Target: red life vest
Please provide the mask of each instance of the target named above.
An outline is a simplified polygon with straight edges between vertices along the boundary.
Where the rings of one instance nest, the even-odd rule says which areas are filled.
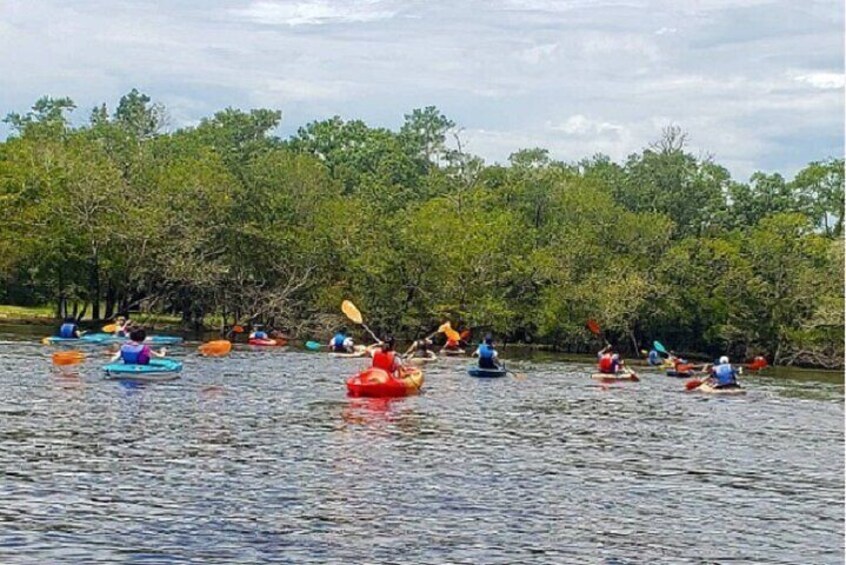
[[[447,339],[445,346],[448,349],[458,349],[459,345],[459,340]]]
[[[372,361],[372,367],[375,368],[381,369],[391,374],[394,370],[395,352],[391,351],[385,352],[380,349],[374,353]]]
[[[599,364],[598,364],[600,372],[605,373],[614,373],[613,366],[612,354],[606,352],[599,360]]]

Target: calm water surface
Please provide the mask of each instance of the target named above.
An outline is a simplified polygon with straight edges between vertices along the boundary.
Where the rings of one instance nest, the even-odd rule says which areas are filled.
[[[526,379],[474,380],[464,374],[464,360],[447,360],[426,369],[425,395],[391,401],[349,400],[343,382],[365,363],[291,350],[238,348],[226,359],[199,359],[191,346],[172,350],[186,365],[180,381],[143,387],[103,381],[100,367],[107,357],[95,347],[75,375],[52,370],[47,347],[0,332],[0,465],[5,475],[0,487],[0,563],[202,563],[607,563],[843,563],[844,411],[842,378],[829,382],[781,376],[748,377],[746,398],[716,398],[683,393],[683,382],[648,372],[640,383],[601,387],[588,378],[590,366],[579,362],[521,361]]]

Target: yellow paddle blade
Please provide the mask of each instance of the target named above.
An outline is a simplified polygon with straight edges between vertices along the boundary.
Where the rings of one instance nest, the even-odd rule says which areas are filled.
[[[357,324],[362,324],[363,322],[362,316],[360,312],[357,308],[352,302],[348,300],[344,300],[342,303],[341,308],[344,314],[352,321]]]
[[[43,339],[42,337],[41,343],[44,345],[50,345],[52,342],[50,337],[44,337]]]
[[[227,340],[215,340],[203,344],[198,347],[198,349],[201,355],[213,357],[226,355],[232,350],[232,343]]]
[[[448,340],[455,341],[460,341],[461,337],[459,333],[456,331],[450,328],[444,331],[444,332]]]
[[[53,364],[63,366],[73,365],[81,363],[84,360],[85,356],[81,351],[63,351],[59,352],[53,353],[52,358]]]
[[[113,333],[118,330],[117,329],[117,325],[113,323],[112,324],[108,324],[102,327],[102,331],[106,333]]]
[[[451,329],[451,322],[447,321],[438,328],[438,332],[440,333],[444,333]]]

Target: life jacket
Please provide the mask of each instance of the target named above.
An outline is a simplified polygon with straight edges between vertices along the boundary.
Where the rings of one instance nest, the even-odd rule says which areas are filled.
[[[447,339],[446,343],[445,344],[445,348],[450,349],[458,349],[459,347],[459,341],[457,340],[451,339]]]
[[[142,343],[128,342],[121,346],[120,352],[122,361],[127,364],[134,364],[145,365],[149,364],[150,358],[150,347]]]
[[[250,339],[266,339],[268,338],[268,334],[266,332],[262,331],[255,331],[250,337]]]
[[[74,323],[63,323],[60,328],[59,333],[59,337],[66,338],[76,338],[75,332],[77,331],[77,325]]]
[[[478,347],[479,361],[479,367],[488,369],[497,368],[496,364],[494,361],[495,349],[490,345],[483,343]]]
[[[731,364],[721,364],[714,367],[713,372],[715,378],[716,378],[718,386],[722,386],[736,384],[735,371]]]
[[[346,338],[345,334],[339,332],[334,336],[332,340],[332,344],[333,348],[338,349],[343,349]]]
[[[394,371],[395,352],[391,351],[386,352],[379,349],[374,353],[372,361],[372,367],[384,370],[390,374]]]
[[[649,365],[656,366],[662,364],[658,351],[653,349],[649,352],[648,357],[648,361]]]
[[[616,369],[614,361],[611,353],[606,353],[601,356],[599,360],[598,366],[601,373],[605,373],[612,374],[616,372],[615,369]]]

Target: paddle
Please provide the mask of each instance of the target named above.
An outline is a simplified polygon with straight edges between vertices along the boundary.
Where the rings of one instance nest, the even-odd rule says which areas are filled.
[[[305,348],[311,351],[318,351],[322,348],[322,344],[319,343],[315,341],[307,341],[305,344]]]
[[[588,328],[595,336],[599,337],[605,341],[606,345],[610,346],[610,344],[602,335],[602,331],[598,323],[593,319],[588,319],[586,323]]]
[[[84,352],[72,350],[70,351],[66,351],[56,352],[52,354],[52,361],[54,365],[65,366],[73,365],[81,363],[85,357]]]
[[[105,324],[102,328],[102,332],[107,333],[113,333],[117,331],[117,326],[114,322],[106,325]]]
[[[653,344],[654,349],[660,353],[661,353],[668,356],[671,354],[666,349],[661,342],[657,341],[654,341]]]
[[[363,321],[362,315],[356,306],[350,300],[344,300],[342,303],[341,308],[344,314],[352,321],[357,324],[362,326],[373,338],[377,342],[382,342]]]
[[[508,374],[512,375],[515,379],[519,380],[523,380],[528,376],[524,373],[520,373],[507,369],[503,364],[502,367],[506,370],[506,374]]]

